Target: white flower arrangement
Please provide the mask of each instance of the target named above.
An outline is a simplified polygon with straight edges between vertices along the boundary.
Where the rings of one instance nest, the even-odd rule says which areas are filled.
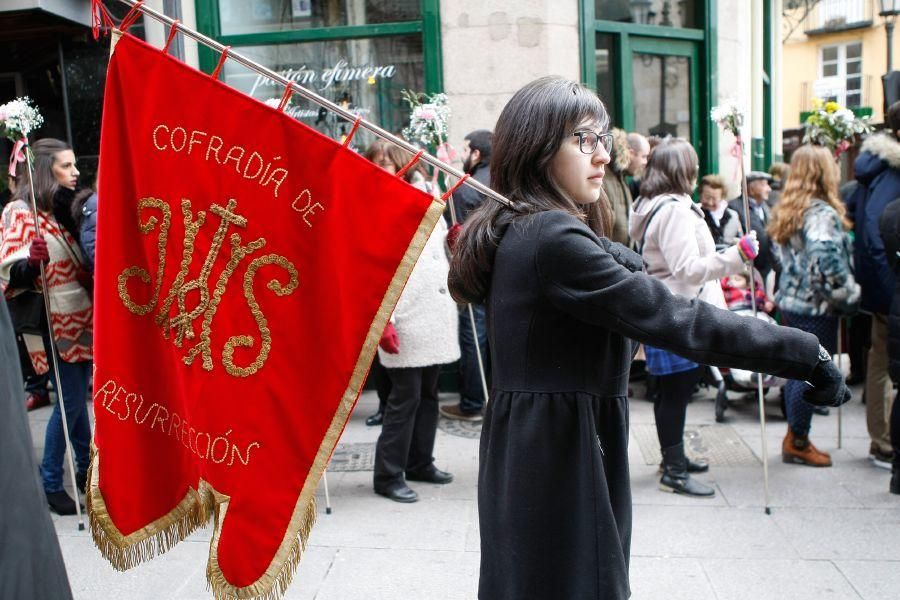
[[[403,130],[403,135],[407,140],[427,146],[440,147],[445,141],[447,137],[447,126],[451,112],[446,94],[441,93],[429,95],[403,90],[402,95],[410,106],[411,112],[409,126]]]
[[[26,137],[43,124],[43,118],[36,107],[32,105],[31,98],[27,97],[18,98],[0,106],[0,134],[14,142]]]
[[[736,138],[740,138],[740,129],[743,125],[743,114],[740,110],[735,99],[729,98],[724,100],[720,105],[713,107],[710,114],[711,120],[717,123],[719,127],[732,133]]]

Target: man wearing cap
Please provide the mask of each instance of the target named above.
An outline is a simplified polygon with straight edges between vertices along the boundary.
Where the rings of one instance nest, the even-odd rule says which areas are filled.
[[[779,268],[771,241],[766,230],[771,214],[767,201],[772,190],[770,185],[772,178],[770,174],[760,171],[751,171],[747,176],[747,189],[749,198],[750,214],[750,229],[756,232],[760,247],[759,253],[753,264],[765,280],[771,270]],[[744,231],[748,231],[746,224],[742,199],[740,197],[730,201],[728,206],[738,213],[741,225]]]

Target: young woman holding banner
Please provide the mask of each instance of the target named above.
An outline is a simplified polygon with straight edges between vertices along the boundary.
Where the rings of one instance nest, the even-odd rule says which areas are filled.
[[[52,370],[55,363],[50,356],[49,334],[56,341],[57,359],[70,439],[75,453],[77,487],[83,492],[89,460],[91,433],[86,398],[92,365],[92,301],[83,284],[84,262],[78,243],[78,232],[71,214],[71,206],[79,173],[75,165],[75,156],[70,146],[62,141],[46,137],[32,144],[34,177],[33,184],[38,214],[38,229],[36,233],[30,198],[29,176],[25,163],[17,164],[16,196],[4,209],[0,221],[0,282],[11,307],[17,306],[22,314],[36,308],[37,321],[24,332],[29,352],[36,363]],[[66,449],[59,401],[57,401],[47,425],[43,459],[40,471],[49,507],[60,515],[76,514],[75,502],[63,488],[63,461]],[[45,265],[53,320],[49,328],[40,295],[48,291],[40,289],[40,263]]]
[[[699,363],[731,366],[811,381],[810,401],[837,405],[850,397],[841,375],[813,335],[740,317],[702,302],[673,295],[661,282],[641,273],[641,257],[602,237],[608,223],[601,185],[608,154],[608,116],[597,95],[576,82],[544,77],[521,88],[504,108],[495,128],[491,175],[492,187],[513,202],[511,207],[487,201],[468,220],[454,251],[449,278],[451,292],[458,301],[486,303],[494,374],[491,397],[482,430],[478,495],[482,545],[479,596],[482,600],[581,598],[625,599],[630,595],[628,573],[631,530],[631,502],[627,457],[628,423],[627,384],[631,360],[637,341],[673,352]]]

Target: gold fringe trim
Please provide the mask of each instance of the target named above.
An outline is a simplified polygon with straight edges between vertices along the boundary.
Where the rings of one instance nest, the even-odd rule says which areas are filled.
[[[424,215],[374,317],[350,379],[299,495],[290,521],[279,548],[265,572],[254,583],[244,587],[236,587],[227,581],[218,563],[218,544],[230,497],[218,492],[202,479],[197,490],[191,489],[173,510],[161,518],[126,536],[112,523],[99,487],[99,451],[92,443],[92,456],[88,472],[89,489],[86,498],[87,510],[92,536],[102,555],[118,570],[126,570],[166,552],[216,515],[207,568],[207,577],[215,600],[277,600],[283,596],[291,582],[307,545],[317,514],[315,493],[339,438],[356,403],[383,330],[428,239],[444,208],[443,202],[435,199]]]
[[[220,529],[216,528],[207,569],[207,577],[215,600],[279,600],[286,592],[300,563],[317,516],[317,502],[313,495],[307,503],[300,520],[296,536],[290,545],[288,553],[281,559],[277,575],[262,585],[263,578],[247,587],[237,588],[227,581],[218,565],[217,556],[218,540]],[[217,516],[217,523],[227,510],[223,505],[222,514]]]
[[[93,444],[91,450],[92,455],[87,475],[89,486],[86,496],[86,506],[89,523],[93,540],[101,553],[116,570],[125,571],[166,552],[208,521],[211,513],[204,505],[200,493],[191,489],[182,501],[168,514],[127,536],[123,535],[113,523],[110,517],[98,486],[99,472],[99,452]]]

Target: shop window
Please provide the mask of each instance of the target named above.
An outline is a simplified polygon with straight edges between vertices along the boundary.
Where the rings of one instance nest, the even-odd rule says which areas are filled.
[[[421,19],[421,4],[418,0],[219,0],[220,31],[222,35],[246,34],[343,26],[403,22]]]
[[[408,108],[401,96],[402,89],[424,90],[424,80],[422,35],[410,35],[355,39],[343,39],[315,42],[241,47],[241,53],[253,60],[265,65],[298,84],[312,90],[356,114],[393,132],[399,132],[408,122]],[[230,60],[224,64],[223,77],[226,83],[261,101],[281,99],[283,86]],[[341,139],[353,125],[346,120],[295,95],[286,112],[302,122],[335,139]],[[371,140],[370,135],[362,129],[356,134],[355,143],[365,147]]]
[[[595,0],[595,19],[681,28],[702,28],[702,24],[699,19],[698,0]]]
[[[621,120],[619,114],[616,96],[616,67],[618,60],[615,45],[615,37],[610,34],[597,33],[596,38],[595,58],[597,89],[598,95],[604,103],[610,117],[611,126],[621,126]]]

